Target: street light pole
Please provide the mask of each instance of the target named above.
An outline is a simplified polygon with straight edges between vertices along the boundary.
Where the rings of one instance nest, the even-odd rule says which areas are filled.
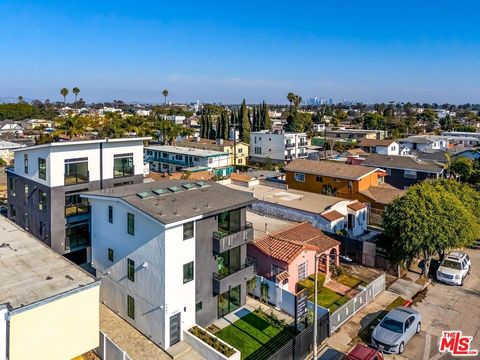
[[[353,261],[347,256],[336,254],[335,255],[331,254],[328,255],[324,253],[315,253],[314,260],[314,282],[315,280],[314,287],[314,329],[313,334],[314,337],[313,342],[314,340],[313,360],[317,360],[317,354],[318,350],[317,341],[318,336],[317,331],[318,333],[317,304],[318,280],[318,260],[323,256],[334,256],[337,258],[341,258],[348,262]]]

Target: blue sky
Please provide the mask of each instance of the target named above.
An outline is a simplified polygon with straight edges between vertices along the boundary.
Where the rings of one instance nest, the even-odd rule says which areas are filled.
[[[399,101],[453,103],[480,102],[480,32],[478,24],[480,5],[473,1],[388,0],[378,1],[211,1],[106,1],[8,1],[0,0],[0,97],[7,96],[60,100],[59,88],[78,86],[85,101],[123,100],[162,102],[161,91],[169,88],[171,101],[211,101],[240,102],[244,96],[250,102],[285,103],[287,92],[292,91],[306,98],[316,96],[339,101],[345,99],[369,102],[394,100]]]

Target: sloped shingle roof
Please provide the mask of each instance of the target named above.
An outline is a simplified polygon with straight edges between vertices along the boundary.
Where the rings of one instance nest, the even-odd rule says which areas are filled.
[[[370,154],[362,164],[366,166],[383,168],[407,169],[426,172],[440,173],[444,170],[444,165],[432,160],[425,159],[421,159],[410,156],[387,155],[379,154]]]

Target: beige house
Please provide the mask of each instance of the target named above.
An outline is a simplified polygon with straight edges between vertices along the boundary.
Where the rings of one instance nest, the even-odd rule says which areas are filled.
[[[221,139],[214,140],[202,138],[194,138],[178,143],[177,142],[177,146],[209,150],[218,151],[226,153],[230,155],[229,165],[234,165],[235,158],[236,156],[236,165],[247,165],[247,161],[249,154],[249,144],[241,142],[237,142],[234,147],[234,142]]]
[[[53,121],[42,119],[27,119],[22,122],[22,126],[24,130],[28,131],[29,130],[35,130],[43,128],[50,128],[55,127],[55,123]]]
[[[100,281],[95,278],[54,251],[6,218],[0,216],[0,237],[3,244],[0,248],[0,327],[0,359],[19,360],[43,359],[56,360],[73,359],[99,346],[99,301]]]

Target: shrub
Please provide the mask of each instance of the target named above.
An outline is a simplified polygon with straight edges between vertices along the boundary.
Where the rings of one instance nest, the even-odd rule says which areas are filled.
[[[216,338],[210,334],[206,331],[202,329],[197,326],[195,326],[188,330],[191,333],[202,341],[210,346],[224,355],[228,357],[232,356],[235,352],[234,348],[229,347],[221,342]]]

